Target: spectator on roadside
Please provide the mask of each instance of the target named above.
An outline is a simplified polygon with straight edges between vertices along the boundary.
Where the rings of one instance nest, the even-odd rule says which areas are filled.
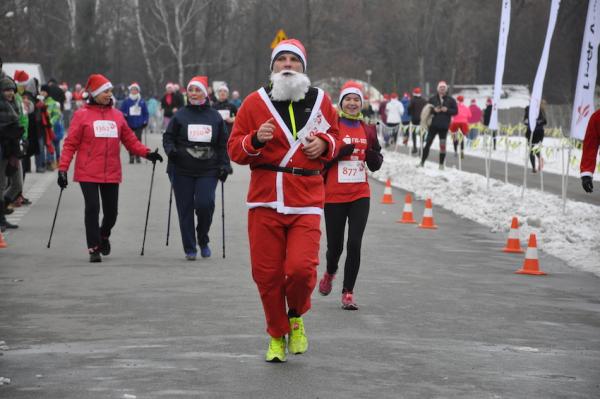
[[[483,114],[477,103],[476,99],[472,99],[470,103],[469,109],[471,113],[471,116],[468,121],[469,125],[469,133],[467,139],[468,139],[467,143],[470,148],[473,140],[477,138],[479,130],[478,124],[481,123]]]
[[[58,85],[56,78],[50,78],[46,85],[48,90],[47,94],[59,104],[59,109],[61,113],[64,108],[65,94],[62,89]]]
[[[389,134],[386,141],[386,145],[395,144],[397,140],[398,133],[399,127],[402,121],[402,117],[404,113],[404,107],[402,103],[398,100],[398,93],[392,93],[390,97],[390,101],[385,105],[386,122],[387,130]],[[384,141],[386,138],[384,135]]]
[[[483,113],[483,123],[486,128],[488,128],[490,123],[491,116],[493,105],[492,100],[489,96],[486,100],[486,107]],[[495,152],[496,148],[496,138],[497,134],[496,130],[492,130],[492,135],[493,149]]]
[[[417,147],[417,129],[420,129],[421,119],[421,113],[424,107],[428,102],[422,98],[421,91],[419,87],[413,88],[413,96],[408,106],[411,119],[412,138],[413,144],[412,154],[416,154],[418,152]],[[423,138],[425,132],[420,132]]]
[[[403,142],[404,145],[408,145],[409,135],[409,131],[411,116],[409,111],[410,97],[408,93],[404,92],[401,100],[400,101],[403,106],[403,113],[401,117],[402,130]]]
[[[44,98],[44,102],[48,118],[48,127],[52,130],[53,134],[51,139],[54,151],[48,152],[46,159],[46,170],[56,170],[60,156],[61,141],[64,136],[64,127],[62,124],[62,116],[59,103],[50,96],[51,87],[48,85],[41,85],[40,93]]]
[[[542,99],[539,112],[533,133],[531,132],[529,122],[529,106],[526,107],[523,122],[526,126],[526,133],[527,145],[529,148],[529,156],[532,167],[532,172],[535,173],[543,168],[543,161],[539,145],[544,140],[544,127],[547,123],[545,106],[546,102]],[[539,161],[539,168],[536,168],[536,163],[535,158],[537,157]]]
[[[84,105],[85,101],[85,95],[84,97],[85,92],[83,89],[82,85],[80,83],[76,83],[72,95],[72,99],[74,103],[75,110],[79,109]]]
[[[584,137],[580,167],[582,186],[587,193],[593,193],[593,175],[596,168],[596,163],[598,152],[600,145],[600,110],[598,110],[593,113],[588,122],[585,135]]]
[[[63,116],[63,123],[65,130],[69,130],[68,129],[72,115],[73,103],[72,98],[73,100],[73,95],[68,86],[67,82],[62,82],[60,87],[63,91],[65,95],[65,99],[62,116]]]

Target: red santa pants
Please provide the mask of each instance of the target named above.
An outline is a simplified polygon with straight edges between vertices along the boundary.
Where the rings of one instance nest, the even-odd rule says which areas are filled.
[[[260,207],[249,210],[248,228],[253,279],[257,285],[266,317],[267,333],[273,337],[281,337],[289,333],[290,329],[286,306],[301,315],[307,312],[311,306],[311,295],[316,284],[320,239],[320,215],[286,215],[278,213],[273,209]]]

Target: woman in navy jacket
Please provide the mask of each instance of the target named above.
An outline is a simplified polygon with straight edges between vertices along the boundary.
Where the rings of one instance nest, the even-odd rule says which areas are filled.
[[[185,257],[189,260],[195,260],[197,253],[196,245],[200,246],[201,256],[205,258],[211,256],[208,233],[211,225],[215,206],[215,193],[218,180],[224,182],[231,171],[230,161],[226,150],[228,135],[225,123],[219,113],[210,107],[207,97],[208,79],[204,76],[196,76],[187,84],[188,104],[176,112],[163,135],[163,147],[169,159],[167,170],[175,196]],[[194,233],[194,211],[198,220]]]

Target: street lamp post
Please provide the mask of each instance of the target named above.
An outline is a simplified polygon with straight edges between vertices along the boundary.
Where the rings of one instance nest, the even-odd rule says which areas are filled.
[[[370,99],[370,82],[371,80],[372,70],[369,69],[365,71],[365,72],[367,76],[367,87],[366,94]]]

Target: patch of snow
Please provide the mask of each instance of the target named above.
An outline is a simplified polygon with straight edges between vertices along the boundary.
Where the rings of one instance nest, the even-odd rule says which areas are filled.
[[[9,378],[4,377],[0,377],[0,385],[9,385],[11,383],[11,379]]]
[[[536,233],[539,249],[563,260],[572,267],[600,275],[600,206],[568,200],[565,215],[562,211],[562,200],[559,196],[527,188],[523,199],[521,199],[521,187],[490,178],[490,190],[486,189],[486,177],[477,174],[448,169],[439,172],[437,163],[427,162],[424,168],[417,168],[418,159],[399,153],[384,150],[384,162],[380,170],[371,175],[375,178],[384,182],[389,176],[393,186],[415,193],[416,199],[432,198],[434,207],[440,206],[462,216],[489,227],[492,232],[500,232],[505,235],[497,237],[500,243],[506,240],[512,217],[517,216],[522,224],[519,231],[521,241],[525,243],[531,232]]]

